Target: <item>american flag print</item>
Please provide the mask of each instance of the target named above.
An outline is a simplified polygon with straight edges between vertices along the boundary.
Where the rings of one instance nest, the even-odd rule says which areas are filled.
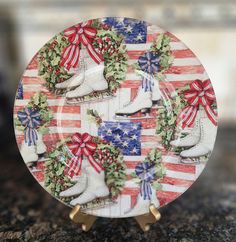
[[[132,156],[142,155],[141,154],[141,144],[140,140],[141,136],[141,123],[125,122],[113,122],[107,121],[103,123],[102,123],[98,130],[98,135],[103,139],[112,143],[121,150],[123,155]]]
[[[16,95],[16,99],[23,99],[23,88],[22,81],[20,81],[18,87]]]
[[[146,43],[147,33],[147,26],[146,22],[132,19],[128,18],[119,18],[109,17],[104,20],[104,23],[110,26],[116,31],[124,36],[125,40],[125,43],[130,44],[135,44]]]
[[[22,83],[24,90],[24,99],[16,99],[14,109],[14,117],[17,117],[17,112],[25,107],[33,95],[40,90],[43,93],[47,95],[49,107],[53,112],[53,118],[49,126],[49,133],[43,136],[44,142],[49,149],[59,141],[64,138],[71,137],[75,132],[86,133],[96,136],[105,132],[105,128],[98,128],[95,124],[88,122],[87,115],[87,110],[90,109],[96,110],[101,116],[103,121],[107,127],[111,124],[119,123],[115,118],[115,112],[129,102],[135,97],[143,79],[135,73],[132,67],[139,60],[137,59],[149,50],[153,42],[159,35],[164,33],[171,38],[170,47],[174,60],[172,65],[165,73],[165,77],[166,81],[160,83],[160,88],[162,92],[170,87],[173,89],[182,87],[192,82],[197,79],[204,80],[208,78],[204,68],[195,55],[188,47],[172,34],[156,26],[144,23],[146,26],[144,30],[141,28],[141,33],[145,38],[137,44],[136,41],[127,40],[126,45],[128,56],[128,70],[125,78],[118,89],[114,97],[96,102],[88,102],[73,104],[68,104],[63,96],[58,96],[48,90],[45,85],[45,80],[38,75],[38,60],[36,55],[29,64],[22,77]],[[106,217],[128,217],[126,211],[132,208],[137,202],[137,198],[140,193],[140,185],[134,181],[131,174],[135,172],[135,167],[143,161],[153,148],[161,147],[161,139],[156,133],[156,124],[157,106],[152,106],[150,113],[150,118],[139,119],[143,116],[140,112],[132,115],[132,121],[128,120],[126,124],[120,124],[129,126],[132,124],[141,126],[139,139],[140,145],[139,153],[136,155],[128,153],[124,149],[124,162],[126,166],[126,180],[123,189],[114,204],[99,208],[85,210],[90,214]],[[166,170],[166,175],[160,182],[162,186],[160,190],[156,191],[156,196],[162,206],[166,205],[184,193],[194,182],[198,178],[205,166],[205,162],[200,161],[193,164],[182,164],[179,155],[173,152],[169,152],[162,148],[162,162]],[[39,158],[36,166],[30,167],[30,170],[39,183],[44,187],[44,173],[46,156]],[[24,139],[24,134],[16,129],[16,138],[19,148]],[[102,23],[107,19],[101,19]]]

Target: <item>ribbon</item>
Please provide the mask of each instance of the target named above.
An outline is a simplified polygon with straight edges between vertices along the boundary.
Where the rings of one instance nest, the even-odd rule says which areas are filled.
[[[141,179],[140,193],[144,200],[151,200],[152,191],[150,182],[154,179],[155,179],[156,170],[155,168],[155,164],[151,164],[148,162],[144,162],[139,164],[135,167],[135,172],[137,176]]]
[[[211,106],[215,100],[215,96],[213,88],[211,83],[209,79],[203,81],[199,80],[195,80],[195,81],[191,83],[190,88],[191,89],[184,92],[184,96],[186,99],[189,106],[185,107],[180,114],[178,118],[178,123],[182,121],[182,124],[183,128],[191,126],[194,122],[200,105],[204,108],[208,117],[215,126],[217,125],[217,115],[215,111],[213,110]]]
[[[94,169],[99,173],[103,170],[103,167],[94,159],[93,154],[97,147],[96,143],[92,141],[92,136],[87,133],[79,134],[81,133],[75,133],[72,137],[72,138],[71,142],[68,142],[67,145],[69,149],[73,156],[67,165],[68,166],[66,170],[65,169],[66,174],[73,178],[74,175],[78,175],[81,169],[83,158],[83,156],[87,156],[88,160]]]
[[[33,108],[27,108],[27,107],[23,110],[25,111],[19,111],[17,114],[18,118],[22,124],[25,128],[24,132],[25,142],[29,145],[27,146],[36,145],[36,141],[38,140],[38,136],[36,128],[37,128],[40,126],[41,122],[40,113],[36,110],[31,109]]]
[[[63,50],[61,57],[61,61],[60,65],[65,67],[68,71],[72,67],[77,67],[79,61],[80,51],[80,43],[82,43],[86,48],[89,54],[94,61],[98,64],[102,62],[103,58],[101,54],[96,51],[92,44],[97,32],[97,30],[91,26],[92,21],[90,20],[85,23],[81,23],[72,27],[69,28],[64,31],[64,35],[68,38],[68,40],[71,44]]]
[[[155,78],[154,78],[153,74],[157,72],[158,71],[160,67],[159,62],[159,56],[155,54],[157,53],[151,52],[146,52],[144,55],[139,57],[138,63],[141,69],[144,73],[143,74],[142,87],[145,91],[152,91],[152,86],[153,88],[154,84],[153,82]]]

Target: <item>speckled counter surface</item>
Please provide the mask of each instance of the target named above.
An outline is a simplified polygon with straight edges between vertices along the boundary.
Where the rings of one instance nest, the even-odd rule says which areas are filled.
[[[218,135],[218,139],[215,150],[205,170],[196,183],[180,198],[167,206],[161,210],[162,218],[159,222],[152,226],[149,232],[143,233],[136,223],[134,219],[107,219],[99,218],[96,222],[91,231],[87,233],[82,232],[78,225],[73,224],[68,217],[70,209],[61,204],[50,196],[41,188],[30,174],[20,158],[13,155],[0,159],[0,179],[1,183],[0,190],[1,197],[0,210],[0,241],[100,241],[130,241],[146,241],[150,242],[155,241],[231,241],[236,241],[236,134],[236,130],[232,129],[221,129]],[[14,148],[9,149],[16,150],[14,143]]]

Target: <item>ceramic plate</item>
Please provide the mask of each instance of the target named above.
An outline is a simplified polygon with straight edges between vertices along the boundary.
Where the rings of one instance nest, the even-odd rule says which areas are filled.
[[[216,100],[213,88],[204,68],[191,50],[172,34],[143,21],[127,18],[110,18],[96,19],[74,25],[56,35],[39,50],[27,67],[20,81],[14,107],[15,132],[18,145],[24,161],[35,178],[52,196],[71,207],[80,204],[85,213],[106,217],[129,217],[147,213],[151,203],[159,208],[174,200],[186,191],[200,175],[213,149],[217,128]]]

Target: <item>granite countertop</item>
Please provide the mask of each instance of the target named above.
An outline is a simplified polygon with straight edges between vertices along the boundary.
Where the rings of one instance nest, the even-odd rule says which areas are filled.
[[[221,241],[236,241],[236,181],[235,177],[236,171],[236,142],[235,138],[236,134],[236,130],[232,129],[222,129],[219,133],[215,150],[205,170],[198,180],[183,196],[172,203],[161,209],[162,219],[151,227],[150,231],[145,233],[138,226],[134,219],[109,219],[99,218],[91,230],[86,233],[82,232],[78,225],[74,224],[69,220],[68,216],[70,209],[61,204],[44,191],[29,173],[27,169],[19,156],[14,155],[16,152],[15,144],[8,149],[11,150],[10,155],[1,155],[0,160],[1,201],[0,206],[0,241],[67,241],[71,242],[76,241],[130,241],[146,241],[150,242],[155,241]]]

